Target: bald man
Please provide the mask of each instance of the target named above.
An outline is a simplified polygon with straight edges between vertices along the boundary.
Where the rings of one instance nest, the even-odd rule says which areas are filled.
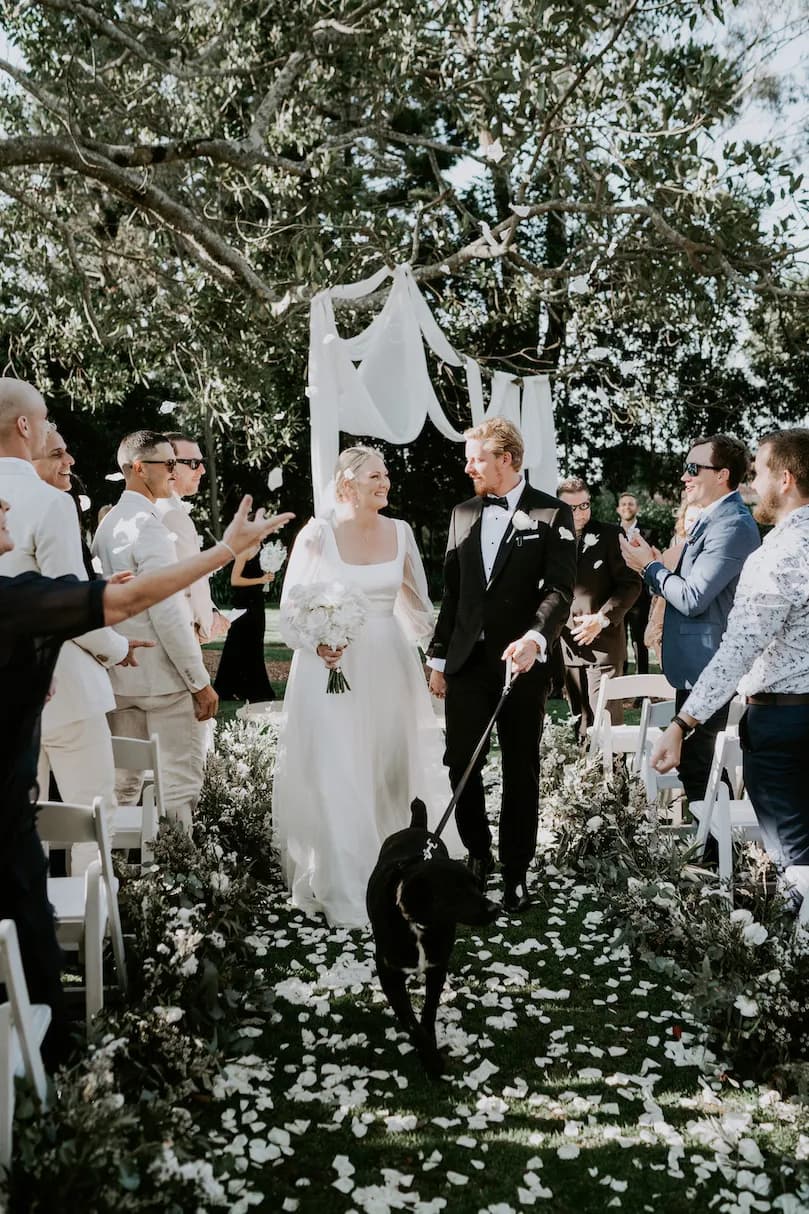
[[[32,572],[55,578],[71,574],[81,581],[87,581],[81,546],[80,527],[74,503],[66,492],[38,476],[33,461],[47,459],[54,431],[49,422],[46,404],[36,387],[23,381],[3,377],[0,381],[0,496],[12,505],[8,525],[14,548],[0,556],[0,575],[10,577]],[[49,777],[52,772],[63,801],[89,805],[100,794],[111,812],[115,804],[115,773],[110,732],[106,713],[116,706],[107,668],[115,664],[130,665],[133,645],[113,628],[103,627],[77,637],[63,645],[54,671],[55,693],[43,711],[38,779],[41,797],[47,797]],[[73,849],[73,874],[83,872],[95,856],[94,846],[81,845]]]

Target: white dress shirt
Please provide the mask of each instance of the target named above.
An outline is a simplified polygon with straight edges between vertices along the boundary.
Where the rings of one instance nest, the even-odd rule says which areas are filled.
[[[698,679],[682,710],[699,721],[705,721],[738,691],[745,696],[760,692],[809,693],[809,505],[793,511],[766,536],[760,548],[750,555],[743,566],[726,629],[719,648]]]

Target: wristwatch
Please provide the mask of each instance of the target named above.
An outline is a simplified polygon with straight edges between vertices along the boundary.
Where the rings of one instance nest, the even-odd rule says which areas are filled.
[[[679,715],[675,715],[672,719],[671,723],[677,725],[683,733],[683,741],[687,740],[695,731],[696,726],[689,726]]]

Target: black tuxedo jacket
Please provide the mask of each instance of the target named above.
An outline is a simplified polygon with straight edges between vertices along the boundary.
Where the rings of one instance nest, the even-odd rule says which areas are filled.
[[[516,529],[512,518],[496,556],[490,579],[486,581],[480,543],[481,500],[477,496],[455,507],[451,518],[444,570],[444,594],[429,655],[445,660],[445,674],[455,674],[464,664],[483,633],[487,650],[498,659],[508,644],[533,629],[545,636],[549,652],[569,614],[576,569],[574,526],[569,506],[527,484],[516,508],[530,517],[532,529]]]
[[[618,525],[592,521],[586,525],[576,546],[578,551],[577,568],[573,600],[569,618],[562,632],[561,642],[565,664],[569,666],[605,663],[621,665],[626,655],[626,641],[624,617],[641,593],[641,577],[627,566],[621,554],[619,540],[622,530]],[[580,644],[572,638],[573,617],[583,614],[593,614],[601,610],[611,622],[588,647]]]

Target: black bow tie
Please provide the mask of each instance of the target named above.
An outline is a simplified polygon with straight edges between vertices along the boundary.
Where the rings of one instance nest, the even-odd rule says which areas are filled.
[[[505,510],[509,510],[508,498],[488,495],[483,498],[483,506],[497,506]]]

